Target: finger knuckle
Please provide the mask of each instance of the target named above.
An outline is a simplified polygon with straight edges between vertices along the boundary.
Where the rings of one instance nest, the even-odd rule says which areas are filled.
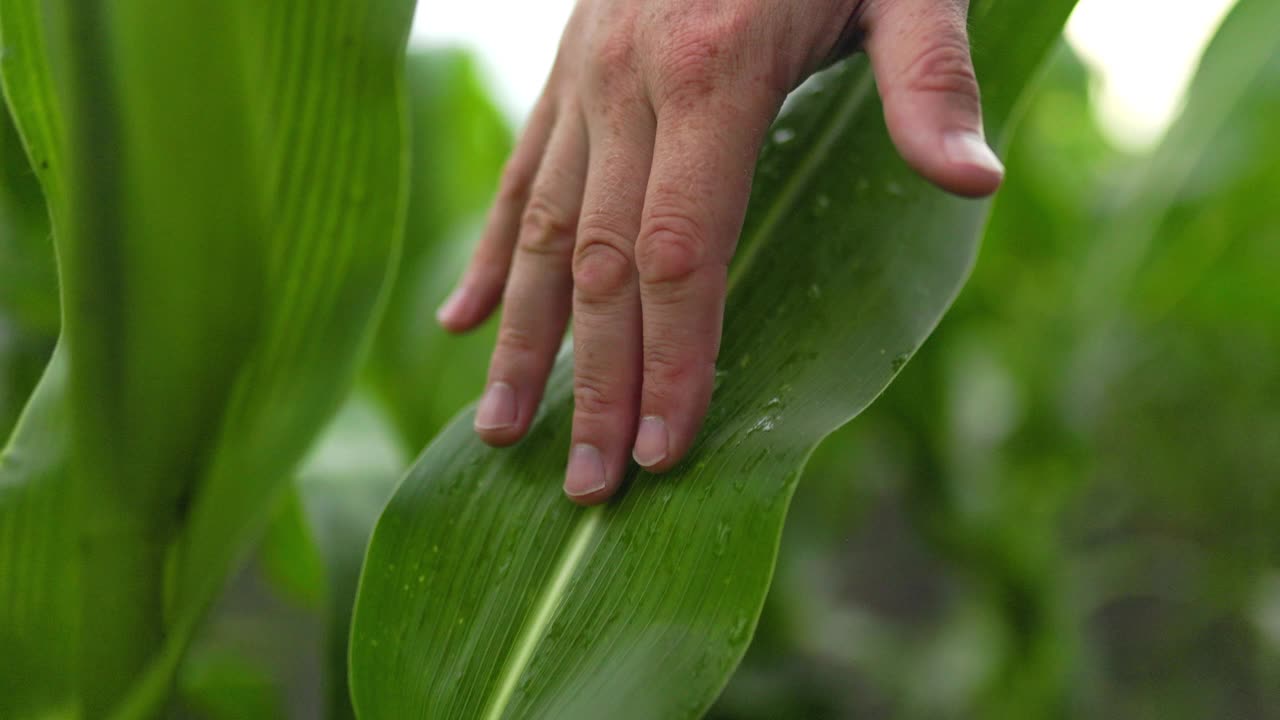
[[[979,96],[978,84],[974,72],[967,43],[962,34],[955,33],[919,52],[903,71],[904,88],[910,92],[927,93],[942,93],[970,103],[976,103]]]
[[[535,339],[527,330],[504,322],[499,329],[495,344],[494,359],[508,366],[518,363],[525,358],[532,356],[536,351]]]
[[[636,44],[631,32],[625,29],[619,29],[605,35],[595,48],[594,53],[594,65],[601,70],[604,76],[632,71],[636,64],[637,54]]]
[[[613,394],[608,390],[609,384],[602,378],[589,374],[580,374],[575,379],[573,391],[576,415],[599,416],[607,415],[615,405]]]
[[[707,372],[713,365],[700,359],[687,348],[682,348],[673,343],[657,341],[647,343],[645,351],[644,366],[645,392],[650,398],[662,401],[687,399],[700,382],[707,382],[713,371]]]
[[[536,255],[567,256],[572,248],[574,235],[576,228],[576,218],[573,213],[564,210],[544,196],[535,195],[530,201],[523,212],[517,246],[523,252]]]
[[[726,68],[730,67],[739,30],[736,22],[696,22],[696,29],[674,34],[664,45],[659,53],[656,67],[658,88],[665,99],[700,99],[713,94],[723,81]]]
[[[627,243],[620,235],[597,229],[582,233],[574,252],[572,274],[575,288],[580,298],[587,302],[591,302],[611,299],[624,292],[630,283],[634,273],[632,260],[627,250]]]
[[[636,111],[638,104],[643,101],[643,85],[639,78],[639,54],[636,44],[629,31],[615,31],[597,46],[594,53],[588,55],[588,61],[582,75],[588,91],[581,100],[588,115],[609,118],[623,117]]]
[[[636,246],[636,260],[641,282],[648,284],[664,284],[681,281],[696,273],[707,265],[710,260],[705,235],[700,227],[687,213],[675,212],[664,212],[653,216],[641,233]]]

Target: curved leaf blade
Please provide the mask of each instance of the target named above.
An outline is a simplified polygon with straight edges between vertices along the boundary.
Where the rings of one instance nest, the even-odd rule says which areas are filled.
[[[468,412],[445,429],[410,472],[378,523],[366,560],[353,628],[351,689],[361,717],[694,717],[705,710],[736,665],[750,639],[770,578],[781,527],[797,474],[816,442],[870,404],[927,336],[959,289],[972,262],[987,205],[946,196],[914,177],[887,143],[868,67],[854,59],[823,76],[785,110],[776,127],[786,129],[762,154],[742,242],[731,273],[719,383],[704,431],[683,466],[661,477],[634,472],[624,495],[607,506],[582,511],[566,502],[558,489],[567,448],[571,408],[570,357],[561,356],[530,437],[512,450],[490,450],[474,439]],[[988,88],[988,126],[1002,131],[1029,76],[1057,35],[1072,3],[1068,0],[1030,6],[993,0],[975,5],[980,74]]]
[[[11,548],[58,548],[46,572],[0,577],[0,606],[24,607],[24,598],[59,592],[63,567],[79,575],[83,596],[50,608],[48,646],[72,648],[58,660],[58,692],[80,694],[56,702],[95,717],[148,715],[162,704],[184,649],[230,570],[258,530],[301,455],[345,395],[381,307],[399,240],[407,184],[401,75],[412,1],[226,2],[196,14],[187,6],[136,0],[103,4],[0,0],[4,88],[23,140],[48,200],[61,272],[67,383],[52,383],[37,410],[56,408],[61,445],[47,443],[39,460],[64,472],[12,479],[25,490],[0,496],[0,526],[15,528]],[[44,690],[32,684],[10,700],[35,717],[49,710]],[[33,514],[25,497],[70,496]],[[48,543],[50,528],[75,529],[72,543]],[[22,612],[4,613],[0,633]]]

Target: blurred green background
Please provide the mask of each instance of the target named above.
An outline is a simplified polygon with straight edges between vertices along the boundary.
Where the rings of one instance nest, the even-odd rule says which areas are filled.
[[[712,715],[717,718],[1280,718],[1280,212],[1280,43],[1259,33],[1260,4],[1242,3],[1207,51],[1183,112],[1162,143],[1148,155],[1127,155],[1110,146],[1092,120],[1088,73],[1066,46],[1055,55],[1007,154],[1008,170],[972,280],[933,336],[875,406],[823,443],[807,469],[790,514],[776,579],[756,641]]]
[[[753,648],[710,715],[716,719],[859,718],[1280,718],[1280,334],[1280,43],[1264,21],[1277,13],[1255,1],[1238,7],[1207,51],[1183,112],[1160,144],[1145,154],[1120,151],[1096,127],[1089,72],[1065,44],[1055,55],[1006,154],[1008,170],[972,280],[936,333],[872,409],[824,442],[807,469],[789,517],[775,581]],[[184,714],[205,718],[306,718],[347,713],[342,684],[346,612],[367,531],[398,474],[446,420],[481,389],[492,331],[456,340],[436,330],[430,316],[468,254],[512,134],[468,54],[439,50],[412,54],[413,196],[401,275],[361,385],[305,465],[261,551],[231,588],[183,673]],[[39,191],[10,125],[0,130],[0,423],[6,434],[51,351],[58,325],[55,272]]]

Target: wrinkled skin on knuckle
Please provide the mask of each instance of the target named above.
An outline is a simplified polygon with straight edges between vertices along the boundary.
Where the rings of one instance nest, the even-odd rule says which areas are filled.
[[[523,329],[513,326],[509,323],[503,322],[500,327],[496,339],[494,357],[501,358],[506,366],[518,365],[527,359],[533,357],[537,351],[533,337]]]
[[[902,87],[909,92],[940,93],[955,97],[959,102],[976,103],[980,95],[966,40],[962,34],[944,36],[925,46],[903,72]]]
[[[625,249],[625,242],[615,235],[595,231],[583,233],[574,252],[572,274],[574,285],[580,299],[588,303],[606,301],[616,298],[626,291],[634,274],[632,261]]]
[[[631,96],[640,94],[637,90],[642,51],[636,36],[635,24],[630,15],[619,12],[611,14],[602,9],[603,16],[596,21],[584,39],[585,49],[581,59],[583,66],[580,74],[582,79],[580,90],[585,106],[595,114],[607,114],[611,109]]]
[[[646,339],[646,346],[643,372],[645,392],[650,400],[664,406],[680,405],[694,400],[703,386],[707,386],[714,379],[714,361],[684,352],[676,344],[660,339]]]
[[[755,3],[734,3],[729,5],[696,1],[680,4],[656,21],[648,38],[652,48],[651,80],[655,97],[659,103],[695,103],[715,94],[729,84],[733,73],[746,69],[744,58],[769,54],[769,46],[759,32],[761,9],[754,7]]]
[[[616,22],[609,29],[602,32],[598,40],[593,43],[590,55],[590,66],[597,69],[604,76],[632,73],[637,63],[638,50],[636,41],[630,23]]]
[[[636,260],[641,282],[652,285],[665,285],[690,278],[705,267],[711,260],[704,234],[687,215],[678,213],[663,213],[652,217],[641,234],[636,246]]]
[[[615,398],[605,389],[609,385],[605,379],[594,375],[580,372],[575,378],[573,391],[575,414],[579,416],[596,417],[607,416],[615,405]]]
[[[542,196],[535,195],[529,202],[522,215],[517,247],[524,252],[535,255],[566,256],[572,248],[576,229],[576,219],[573,215],[558,208],[549,200]]]

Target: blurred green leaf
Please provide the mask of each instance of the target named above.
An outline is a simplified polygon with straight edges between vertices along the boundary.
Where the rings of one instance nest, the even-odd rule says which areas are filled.
[[[183,694],[202,720],[284,720],[287,716],[283,706],[284,698],[279,694],[274,669],[262,666],[247,660],[244,653],[234,650],[224,650],[220,652],[208,652],[197,655],[188,664],[183,680],[185,686]]]
[[[21,325],[44,331],[47,335],[56,335],[58,324],[57,276],[48,216],[37,177],[30,165],[6,106],[0,113],[0,306],[7,317]]]
[[[297,491],[304,509],[310,535],[324,561],[325,573],[325,643],[326,695],[330,718],[354,717],[347,687],[348,642],[352,612],[364,552],[375,522],[407,464],[407,460],[395,442],[394,432],[371,404],[361,401],[358,394],[342,411],[301,470],[297,483]]]
[[[638,472],[623,497],[604,507],[584,510],[567,503],[560,490],[571,408],[568,356],[559,358],[545,405],[528,438],[513,450],[492,450],[475,439],[467,412],[442,432],[411,471],[379,521],[366,561],[353,631],[353,695],[362,717],[689,717],[705,710],[737,663],[751,636],[770,577],[781,524],[800,468],[816,443],[871,402],[926,338],[968,273],[987,204],[960,200],[929,187],[900,161],[886,138],[868,66],[854,59],[818,78],[777,122],[789,131],[767,147],[758,166],[753,201],[731,276],[719,384],[705,430],[685,465],[659,478]],[[988,129],[999,138],[1029,77],[1059,32],[1072,3],[1064,1],[1030,7],[994,1],[976,5],[978,62],[986,86]],[[824,238],[797,253],[793,237]]]
[[[0,435],[7,436],[51,356],[59,325],[59,312],[56,267],[47,211],[36,175],[32,169],[6,106],[0,101]]]
[[[369,361],[368,380],[375,393],[394,419],[406,451],[417,453],[482,386],[495,330],[493,322],[463,338],[448,335],[434,322],[435,311],[460,276],[494,190],[502,164],[511,146],[510,131],[486,90],[473,57],[459,50],[418,50],[409,54],[406,80],[409,93],[413,141],[410,200],[405,233],[404,250],[392,294]]]
[[[181,692],[185,704],[200,711],[201,717],[223,717],[209,707],[224,707],[224,677],[238,667],[254,676],[258,695],[289,699],[287,718],[325,717],[335,719],[354,717],[347,690],[347,641],[360,564],[373,523],[408,461],[399,450],[395,433],[370,400],[355,392],[327,428],[302,465],[291,491],[285,495],[254,559],[227,589],[213,618],[184,662]]]
[[[57,558],[0,579],[0,598],[52,594],[68,564],[80,572],[79,608],[47,619],[49,648],[77,647],[78,660],[59,664],[61,677],[20,686],[11,702],[33,714],[69,688],[68,674],[78,667],[80,703],[87,716],[102,717],[127,696],[121,716],[150,715],[160,707],[184,648],[235,562],[258,531],[299,457],[344,395],[381,303],[398,239],[405,194],[400,73],[412,2],[227,2],[194,14],[186,6],[137,0],[106,5],[6,0],[1,5],[5,93],[49,200],[60,265],[68,383],[50,381],[27,414],[69,419],[49,432],[72,440],[71,475],[17,478],[26,494],[71,494],[74,499],[36,514],[19,500],[0,507],[0,523],[22,528],[6,545],[22,553],[51,545],[50,532],[77,534]],[[65,467],[54,445],[23,465]],[[43,658],[18,658],[22,678]],[[315,23],[295,22],[304,11]]]
[[[347,689],[347,642],[355,587],[369,534],[393,486],[409,462],[400,446],[419,448],[431,434],[471,398],[472,389],[481,385],[491,332],[456,339],[441,333],[432,320],[433,308],[454,281],[471,243],[459,242],[461,234],[474,232],[479,212],[485,207],[511,139],[479,78],[472,57],[461,50],[417,50],[408,59],[408,84],[414,140],[411,175],[417,179],[410,194],[405,250],[388,311],[369,361],[370,387],[383,389],[378,408],[363,389],[352,395],[311,452],[264,539],[257,560],[277,592],[323,618],[325,662],[323,684],[328,718],[353,716]],[[382,407],[400,413],[399,430],[388,425]],[[254,655],[255,648],[244,648],[253,662],[280,661]]]

